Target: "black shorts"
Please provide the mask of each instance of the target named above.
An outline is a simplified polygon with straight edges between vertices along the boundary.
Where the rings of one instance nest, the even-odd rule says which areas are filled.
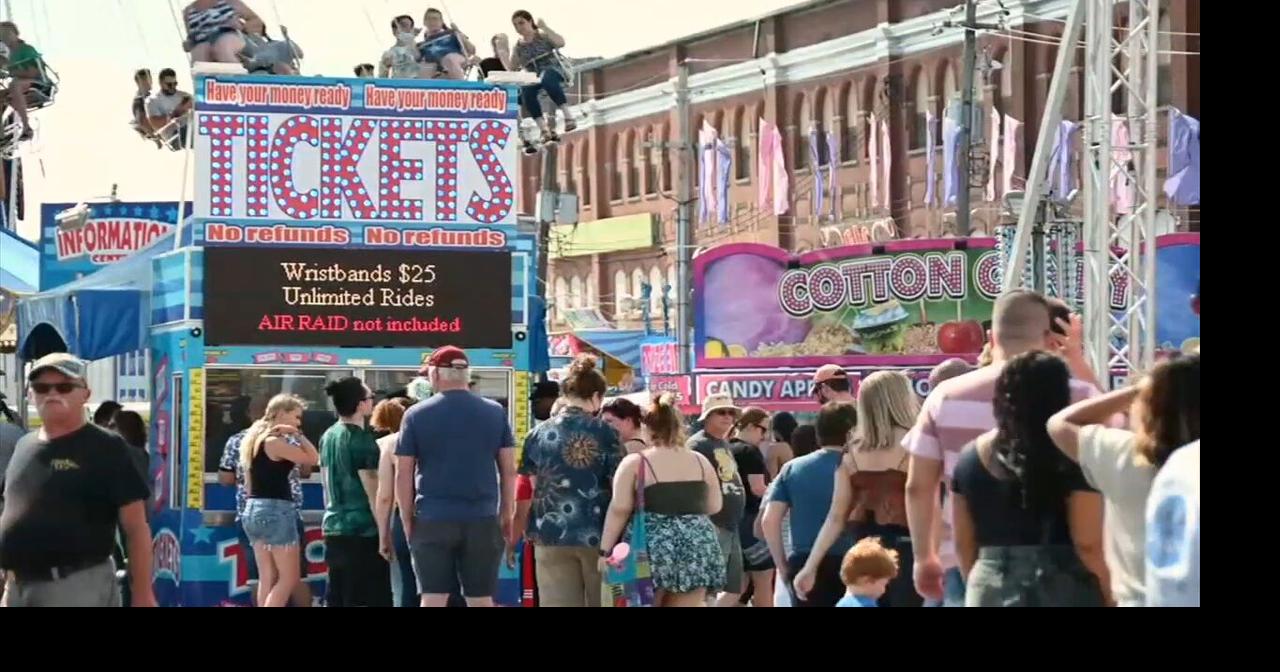
[[[460,580],[463,595],[468,598],[492,597],[496,590],[498,571],[505,547],[500,526],[496,517],[464,521],[416,521],[411,534],[410,545],[420,593],[428,595],[449,594]]]
[[[389,563],[379,554],[378,537],[338,536],[327,536],[325,540],[328,575],[326,595],[326,607],[392,607]]]

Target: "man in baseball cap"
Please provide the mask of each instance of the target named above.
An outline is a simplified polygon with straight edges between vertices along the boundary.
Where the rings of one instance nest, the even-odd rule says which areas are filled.
[[[27,380],[43,425],[17,442],[1,491],[5,505],[0,521],[0,566],[9,571],[9,593],[4,597],[8,606],[48,607],[71,606],[120,607],[113,558],[118,524],[124,531],[128,552],[133,606],[156,606],[151,582],[152,542],[144,504],[150,488],[132,460],[130,450],[121,436],[87,422],[85,407],[91,393],[85,381],[87,363],[66,353],[54,353],[35,361]]]
[[[456,581],[460,580],[468,606],[492,606],[504,547],[499,540],[507,538],[515,508],[515,484],[514,437],[503,406],[470,391],[469,361],[464,350],[448,345],[432,352],[423,370],[436,394],[407,410],[397,445],[396,499],[410,546],[423,607],[445,607]],[[501,478],[494,479],[495,466]]]
[[[851,392],[851,385],[849,377],[843,368],[834,364],[829,364],[821,367],[814,373],[814,392],[822,404],[830,402],[854,403],[855,399]]]
[[[463,370],[469,369],[469,361],[465,351],[455,346],[444,346],[432,352],[426,363],[419,371],[419,375],[431,376],[431,368],[449,368]],[[467,380],[469,383],[469,376],[465,376]]]

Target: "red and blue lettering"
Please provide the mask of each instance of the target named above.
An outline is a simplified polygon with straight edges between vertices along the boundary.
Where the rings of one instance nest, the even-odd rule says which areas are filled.
[[[291,219],[305,220],[314,218],[319,214],[320,194],[319,189],[312,189],[305,193],[297,192],[293,169],[295,149],[299,143],[305,143],[316,147],[320,147],[320,123],[315,117],[301,115],[290,118],[278,129],[272,142],[270,154],[270,183],[273,196],[278,207]]]

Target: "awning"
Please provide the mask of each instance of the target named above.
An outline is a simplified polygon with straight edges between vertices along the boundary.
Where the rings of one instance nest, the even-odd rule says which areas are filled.
[[[641,346],[647,335],[644,330],[636,330],[600,329],[598,330],[581,330],[573,332],[574,336],[594,348],[622,362],[638,373],[642,365]]]
[[[40,252],[37,247],[11,231],[0,228],[0,287],[17,293],[33,293],[39,289]]]
[[[146,248],[85,278],[61,286],[48,292],[23,297],[18,304],[18,353],[28,362],[51,352],[65,351],[83,359],[92,360],[136,351],[146,347],[151,283],[152,258],[173,248],[173,234],[169,234]]]

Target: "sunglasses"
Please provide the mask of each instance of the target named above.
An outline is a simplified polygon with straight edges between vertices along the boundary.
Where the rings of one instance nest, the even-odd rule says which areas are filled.
[[[55,391],[61,395],[66,395],[77,389],[84,387],[80,384],[63,382],[57,383],[46,383],[34,382],[30,384],[31,390],[37,394],[43,395]]]

